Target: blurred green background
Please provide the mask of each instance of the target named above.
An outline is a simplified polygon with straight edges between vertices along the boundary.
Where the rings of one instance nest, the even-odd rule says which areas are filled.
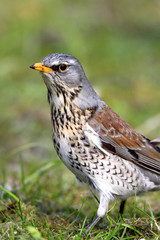
[[[38,62],[47,55],[56,52],[63,52],[71,54],[78,58],[84,69],[88,78],[99,94],[107,103],[113,109],[135,128],[140,128],[142,133],[146,135],[150,138],[155,138],[160,136],[160,22],[160,1],[152,0],[136,0],[132,1],[124,0],[120,1],[116,0],[77,0],[79,1],[70,0],[66,1],[62,0],[57,1],[49,0],[29,0],[27,1],[15,0],[0,1],[0,154],[1,158],[13,150],[22,145],[34,142],[39,144],[37,147],[29,149],[11,157],[1,163],[1,170],[0,183],[4,183],[8,182],[11,176],[15,175],[14,181],[20,173],[20,160],[22,159],[25,164],[24,170],[27,175],[30,168],[35,167],[49,159],[53,159],[57,157],[52,145],[50,115],[50,111],[46,95],[46,89],[39,73],[31,70],[29,66],[36,62]],[[59,174],[52,169],[53,180]],[[60,175],[66,172],[66,168],[62,166]],[[72,174],[67,172],[70,177],[69,182],[72,178]]]
[[[32,224],[29,217],[32,213],[33,206],[40,211],[40,215],[45,212],[45,220],[51,227],[51,237],[53,229],[58,227],[56,215],[61,216],[59,222],[60,229],[74,220],[78,213],[72,215],[75,209],[81,209],[81,203],[85,202],[82,211],[83,215],[77,222],[77,226],[82,223],[86,215],[91,219],[96,212],[97,206],[93,200],[86,201],[88,197],[79,190],[75,184],[74,177],[58,158],[53,148],[51,132],[50,110],[46,94],[46,88],[39,73],[30,69],[29,66],[51,53],[62,52],[71,54],[79,59],[90,81],[100,96],[115,111],[134,127],[149,138],[155,138],[160,137],[160,0],[136,0],[132,1],[124,0],[66,0],[29,0],[25,1],[19,0],[0,0],[0,7],[0,184],[9,190],[17,190],[16,194],[21,198],[23,202],[29,201],[29,207],[24,205],[23,210],[24,216],[28,216],[26,226]],[[146,201],[152,204],[153,211],[158,214],[159,210],[158,195],[150,194]],[[13,151],[18,151],[17,148],[34,142],[36,147],[26,147],[27,149],[10,156],[5,156]],[[4,219],[1,217],[2,222],[12,222],[18,221],[16,215],[9,212],[8,217]],[[6,197],[2,193],[0,203],[0,210],[7,206]],[[133,199],[125,214],[132,219]],[[43,232],[46,228],[37,223],[38,228]],[[113,219],[117,215],[114,208],[111,212]],[[34,217],[35,222],[42,219]],[[140,209],[143,204],[141,200]]]

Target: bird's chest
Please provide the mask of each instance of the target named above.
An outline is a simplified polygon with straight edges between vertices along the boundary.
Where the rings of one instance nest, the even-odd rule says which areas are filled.
[[[80,154],[80,152],[84,151],[85,145],[84,147],[83,139],[85,139],[84,135],[84,131],[86,123],[86,121],[85,117],[81,115],[79,111],[71,106],[64,106],[60,108],[53,108],[51,112],[52,114],[53,134],[53,138],[54,146],[60,158],[69,169],[73,172],[73,169],[80,169],[79,162],[78,162]],[[89,145],[88,141],[87,144]],[[77,164],[76,162],[77,159]]]
[[[84,173],[84,169],[86,171],[90,171],[90,160],[94,161],[95,156],[97,150],[91,143],[85,134],[86,127],[87,121],[89,114],[89,112],[82,112],[78,109],[71,106],[64,106],[60,108],[53,108],[51,112],[52,114],[53,134],[53,138],[54,146],[60,158],[69,169],[82,181],[86,181]]]

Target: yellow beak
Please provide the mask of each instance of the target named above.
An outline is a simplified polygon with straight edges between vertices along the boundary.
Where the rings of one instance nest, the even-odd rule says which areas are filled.
[[[42,63],[36,63],[32,65],[29,67],[35,70],[48,73],[54,70],[50,69],[52,68],[47,67]]]

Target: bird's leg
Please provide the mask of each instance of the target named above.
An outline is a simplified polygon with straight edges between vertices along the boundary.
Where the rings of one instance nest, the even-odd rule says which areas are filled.
[[[124,208],[125,206],[126,200],[123,200],[122,202],[121,200],[119,212],[120,216],[122,216],[124,212]]]
[[[108,210],[108,200],[106,196],[107,195],[103,195],[105,194],[101,192],[100,195],[100,201],[99,206],[97,212],[97,217],[95,219],[87,229],[85,232],[87,234],[89,233],[90,229],[94,227],[105,215]]]
[[[101,219],[101,217],[97,216],[87,229],[88,230],[85,230],[86,235],[89,233],[90,229],[94,227]]]

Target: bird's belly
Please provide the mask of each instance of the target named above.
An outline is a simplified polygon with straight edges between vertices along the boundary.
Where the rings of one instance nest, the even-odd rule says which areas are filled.
[[[140,171],[138,167],[134,164],[121,158],[111,154],[111,155],[107,157],[102,161],[103,163],[104,168],[102,169],[98,168],[97,173],[99,174],[95,174],[94,178],[92,178],[94,183],[94,184],[99,191],[104,193],[109,196],[110,199],[126,199],[131,196],[142,194],[148,191],[153,191],[158,189],[158,187],[160,191],[160,186],[156,186],[154,182],[153,182]]]

